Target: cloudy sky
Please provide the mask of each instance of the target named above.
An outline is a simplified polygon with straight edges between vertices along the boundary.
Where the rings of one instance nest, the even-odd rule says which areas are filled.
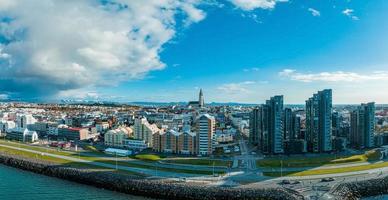
[[[29,100],[86,99],[92,100],[133,101],[185,101],[197,98],[198,89],[203,87],[206,101],[261,103],[271,95],[284,94],[286,103],[301,103],[319,89],[333,88],[334,103],[357,103],[369,101],[388,103],[388,8],[388,1],[382,0],[197,0],[0,0],[0,99],[15,98]]]

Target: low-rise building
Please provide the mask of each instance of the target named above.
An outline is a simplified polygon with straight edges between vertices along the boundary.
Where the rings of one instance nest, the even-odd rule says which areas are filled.
[[[134,138],[140,140],[144,140],[147,145],[147,147],[152,147],[153,145],[153,135],[161,131],[157,126],[156,124],[150,124],[147,120],[146,118],[137,118],[135,119],[134,128]]]
[[[132,155],[132,151],[128,150],[119,149],[111,148],[107,148],[104,152],[107,154],[112,155],[125,157],[126,156]]]
[[[196,139],[196,134],[195,132],[191,132],[187,131],[189,132],[184,132],[178,136],[178,153],[181,154],[191,155],[195,155],[197,151],[196,146],[197,148]]]
[[[147,148],[147,145],[144,140],[130,139],[125,139],[123,140],[124,146],[125,148],[141,151]]]
[[[3,120],[4,121],[0,121],[0,136],[5,136],[7,133],[16,128],[16,126],[15,122],[11,121],[7,121]]]
[[[109,129],[109,125],[110,126],[108,122],[99,122],[95,125],[97,132],[98,132],[100,133],[105,131]]]
[[[16,140],[16,141],[32,143],[38,141],[38,135],[36,131],[31,131],[27,129],[22,130],[20,129],[16,130],[16,129],[13,131],[11,131],[7,133],[6,138],[10,140]]]
[[[170,130],[166,132],[159,132],[155,134],[154,133],[153,140],[153,150],[159,152],[178,154],[195,155],[197,151],[196,137],[196,133],[192,132],[184,131],[186,132],[179,132],[175,130]]]
[[[132,129],[128,127],[122,127],[112,130],[110,130],[104,134],[104,142],[106,146],[117,147],[123,148],[125,147],[124,140],[129,138],[132,137],[133,133]]]
[[[58,128],[58,138],[60,139],[77,141],[78,140],[86,140],[90,138],[89,134],[89,130],[86,128],[77,128],[71,127],[67,128],[63,127],[64,128]]]

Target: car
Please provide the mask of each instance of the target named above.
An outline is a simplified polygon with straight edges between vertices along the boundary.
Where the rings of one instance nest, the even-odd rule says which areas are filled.
[[[283,180],[278,184],[285,185],[291,184],[292,183],[288,180]]]
[[[294,185],[302,183],[298,180],[296,180],[291,183]]]
[[[321,182],[331,182],[335,180],[334,178],[329,177],[327,178],[323,178],[322,177]]]

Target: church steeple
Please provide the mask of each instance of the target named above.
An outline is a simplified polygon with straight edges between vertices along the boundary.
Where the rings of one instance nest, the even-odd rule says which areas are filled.
[[[199,96],[199,103],[198,101],[199,105],[200,108],[204,107],[204,98],[203,94],[202,89],[200,89]]]

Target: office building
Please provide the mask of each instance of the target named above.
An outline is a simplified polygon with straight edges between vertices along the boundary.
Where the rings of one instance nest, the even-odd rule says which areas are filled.
[[[10,140],[14,140],[22,142],[31,143],[38,141],[38,135],[36,131],[31,131],[27,129],[22,129],[24,130],[19,129],[18,130],[14,130],[7,133],[6,138]]]
[[[21,132],[25,129],[30,128],[27,126],[32,125],[36,122],[36,119],[30,114],[17,114],[16,119],[16,128]]]
[[[70,141],[70,140],[75,141],[82,140],[86,140],[90,138],[89,135],[89,130],[86,128],[82,128],[64,127],[60,127],[62,128],[58,128],[58,138]]]

